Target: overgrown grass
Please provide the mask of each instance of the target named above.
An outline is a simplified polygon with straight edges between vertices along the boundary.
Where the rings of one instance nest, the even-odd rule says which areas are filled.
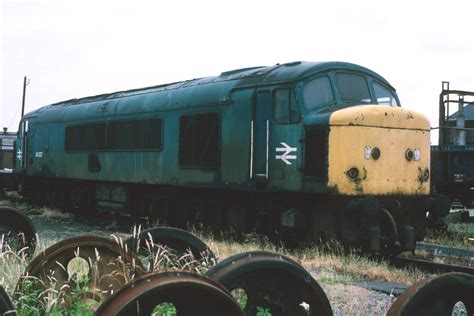
[[[427,242],[448,246],[467,249],[472,249],[472,245],[470,245],[467,241],[468,238],[474,238],[474,223],[463,223],[461,219],[461,212],[453,212],[444,217],[438,225],[438,228],[433,230],[429,230],[425,240]]]
[[[323,245],[311,245],[300,249],[288,250],[264,237],[254,234],[247,235],[243,238],[233,238],[233,234],[228,232],[217,235],[201,229],[190,229],[193,233],[203,240],[220,260],[236,254],[248,251],[263,250],[281,253],[300,263],[303,267],[307,269],[329,294],[333,306],[343,306],[338,309],[354,314],[346,304],[352,300],[356,302],[352,295],[347,292],[358,290],[362,298],[370,292],[350,285],[354,280],[376,280],[403,283],[410,285],[424,278],[425,274],[418,270],[401,270],[390,267],[387,262],[372,260],[356,251],[349,251],[336,242]],[[52,315],[91,315],[97,306],[87,301],[88,283],[82,279],[77,282],[72,282],[74,286],[59,291],[51,287],[35,292],[33,284],[27,285],[25,291],[16,296],[14,302],[19,315],[40,315],[46,313]],[[169,249],[150,244],[147,256],[151,265],[147,271],[176,270],[184,270],[204,273],[215,263],[195,260],[191,254],[178,255]],[[0,245],[0,283],[12,297],[17,283],[24,271],[29,261],[25,251],[14,251],[2,241]],[[22,209],[26,209],[28,213],[45,218],[59,220],[64,219],[62,212],[49,208],[34,208],[20,199],[3,203]],[[441,243],[459,246],[458,242],[466,236],[461,233],[460,237],[453,238],[453,234],[445,234],[445,239],[438,239]],[[174,315],[172,306],[160,306],[156,311],[156,315]],[[38,238],[37,253],[43,251],[47,246]],[[348,294],[330,294],[334,291]],[[454,218],[452,224],[457,224]],[[121,242],[117,236],[117,243]],[[386,307],[380,307],[382,311]]]
[[[218,258],[222,259],[242,252],[258,250],[277,251],[295,260],[304,266],[315,278],[324,287],[350,286],[350,281],[364,279],[388,281],[411,284],[423,278],[423,272],[410,270],[397,270],[389,267],[387,263],[370,260],[354,251],[346,251],[338,243],[322,246],[315,246],[292,250],[286,250],[271,242],[266,238],[254,234],[248,235],[241,241],[221,240],[208,233],[193,231],[196,235],[206,242]],[[23,285],[22,292],[15,296],[14,303],[19,315],[39,315],[43,314],[54,315],[92,315],[97,305],[87,301],[89,282],[81,276],[79,280],[71,283],[59,290],[52,284],[47,287],[38,287],[35,279],[27,279]],[[149,271],[174,270],[186,270],[204,274],[213,262],[199,262],[193,258],[191,254],[183,254],[179,257],[169,249],[151,247],[150,255],[153,259],[153,265]],[[0,244],[0,278],[1,284],[13,298],[16,285],[28,263],[28,258],[20,252],[16,253],[11,250],[8,245]],[[159,306],[156,315],[169,313],[173,315],[173,306]],[[45,245],[39,240],[37,253],[45,249]],[[332,303],[337,305],[342,303],[337,301]]]
[[[76,250],[76,258],[70,260],[66,267],[56,262],[69,276],[66,280],[61,277],[57,279],[54,272],[47,272],[47,279],[41,279],[31,276],[25,276],[24,273],[30,261],[24,249],[16,251],[0,238],[0,283],[11,297],[18,315],[93,315],[101,302],[100,296],[94,294],[101,294],[104,299],[111,294],[109,290],[104,291],[98,287],[94,288],[94,283],[97,284],[108,278],[113,279],[113,283],[123,277],[126,282],[130,282],[134,276],[128,269],[123,261],[118,263],[117,268],[108,275],[96,275],[96,281],[90,279],[89,270],[99,271],[96,264],[103,259],[99,251],[96,250],[95,258],[80,257],[80,249]],[[147,260],[153,260],[148,272],[161,271],[190,271],[203,274],[216,262],[205,259],[196,260],[190,251],[186,253],[179,254],[164,246],[152,243],[148,245],[151,249],[145,256]],[[172,306],[159,304],[153,315],[174,315]],[[37,256],[47,248],[40,240],[36,252]],[[112,235],[122,250],[126,251],[122,239]],[[107,266],[111,265],[113,261],[102,263]],[[117,261],[123,260],[118,257]],[[70,265],[74,260],[74,264]]]
[[[346,283],[356,280],[375,280],[408,284],[412,284],[424,278],[425,274],[421,270],[405,269],[397,269],[389,265],[388,262],[371,259],[358,251],[345,249],[340,243],[334,241],[321,245],[311,245],[301,248],[290,250],[281,247],[280,245],[272,243],[267,237],[254,234],[246,235],[243,241],[229,240],[222,240],[210,234],[199,231],[193,231],[193,233],[203,240],[211,249],[218,258],[221,259],[243,252],[261,250],[278,252],[287,256],[298,262],[314,276],[319,282],[332,284],[339,283]]]
[[[19,316],[26,315],[30,316],[41,315],[93,315],[94,311],[97,306],[92,305],[85,300],[88,289],[88,279],[73,277],[73,287],[65,286],[58,290],[55,287],[54,281],[47,285],[39,279],[32,277],[24,277],[21,282],[21,287],[18,287],[18,283],[30,261],[34,256],[28,258],[26,249],[16,250],[1,239],[0,244],[0,283],[12,299],[13,304]],[[35,256],[37,255],[47,247],[40,240],[37,245]]]

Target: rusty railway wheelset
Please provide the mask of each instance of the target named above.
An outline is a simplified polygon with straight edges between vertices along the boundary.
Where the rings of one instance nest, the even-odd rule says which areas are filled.
[[[172,306],[176,315],[257,315],[263,311],[267,315],[333,315],[329,300],[321,287],[308,271],[292,259],[277,253],[262,251],[240,253],[217,263],[215,256],[206,244],[190,233],[179,229],[163,227],[144,231],[124,242],[95,236],[81,236],[62,240],[43,251],[32,260],[17,284],[15,295],[22,295],[26,291],[41,290],[50,287],[67,292],[80,280],[88,283],[83,297],[85,302],[94,306],[96,315],[151,315],[160,305]],[[468,315],[474,314],[474,276],[461,273],[449,273],[420,281],[405,291],[390,308],[387,315],[450,315],[454,307],[462,303]],[[34,228],[28,220],[20,220],[18,225],[9,226],[6,214],[14,214],[15,219],[22,218],[22,213],[12,208],[0,207],[2,234],[21,235],[21,245],[35,245]],[[15,314],[12,301],[0,285],[0,315]],[[194,261],[183,261],[173,266],[161,257],[166,257],[170,260],[181,260],[187,256],[192,256]],[[204,275],[198,266],[200,262],[205,263],[207,270]],[[171,268],[172,271],[160,272],[160,268]],[[72,304],[65,295],[65,304]]]

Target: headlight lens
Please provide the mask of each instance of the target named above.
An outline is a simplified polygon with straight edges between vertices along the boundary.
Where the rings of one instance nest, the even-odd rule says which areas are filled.
[[[422,172],[420,169],[420,180],[423,182],[425,182],[429,180],[430,176],[430,172],[428,168],[425,168]]]
[[[371,155],[374,160],[378,160],[380,158],[381,152],[379,148],[378,147],[374,147],[372,150]]]
[[[410,148],[408,149],[407,149],[405,153],[405,157],[408,161],[412,161],[413,160],[415,155],[413,150]]]
[[[359,170],[355,167],[353,167],[349,169],[346,173],[348,177],[352,180],[357,180],[359,177]]]

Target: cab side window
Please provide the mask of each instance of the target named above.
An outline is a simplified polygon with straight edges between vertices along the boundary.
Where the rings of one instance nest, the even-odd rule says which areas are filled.
[[[296,101],[293,94],[291,89],[286,88],[284,89],[279,89],[275,90],[273,94],[272,111],[273,121],[278,124],[284,124],[295,123],[299,121],[299,114],[297,108]]]
[[[384,105],[395,106],[399,106],[399,105],[393,93],[388,89],[382,85],[377,83],[378,82],[373,82],[373,87],[375,95],[376,101],[377,99],[377,104]]]
[[[318,109],[335,103],[334,95],[331,87],[331,83],[328,77],[324,76],[312,80],[305,83],[303,93],[304,104],[307,109],[310,110]]]

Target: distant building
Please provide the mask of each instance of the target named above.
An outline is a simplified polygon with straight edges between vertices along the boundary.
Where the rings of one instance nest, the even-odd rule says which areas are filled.
[[[469,103],[463,107],[463,114],[464,118],[462,118],[460,111],[458,111],[448,117],[447,124],[448,126],[470,128],[474,129],[474,103]],[[468,130],[464,131],[455,129],[449,129],[449,137],[445,138],[449,141],[446,145],[474,145],[474,131],[470,131]],[[462,144],[464,136],[465,143]],[[462,132],[465,132],[463,137]]]
[[[0,170],[5,169],[13,169],[14,145],[14,141],[16,138],[16,133],[7,131],[7,128],[3,128],[3,130],[0,134]]]

